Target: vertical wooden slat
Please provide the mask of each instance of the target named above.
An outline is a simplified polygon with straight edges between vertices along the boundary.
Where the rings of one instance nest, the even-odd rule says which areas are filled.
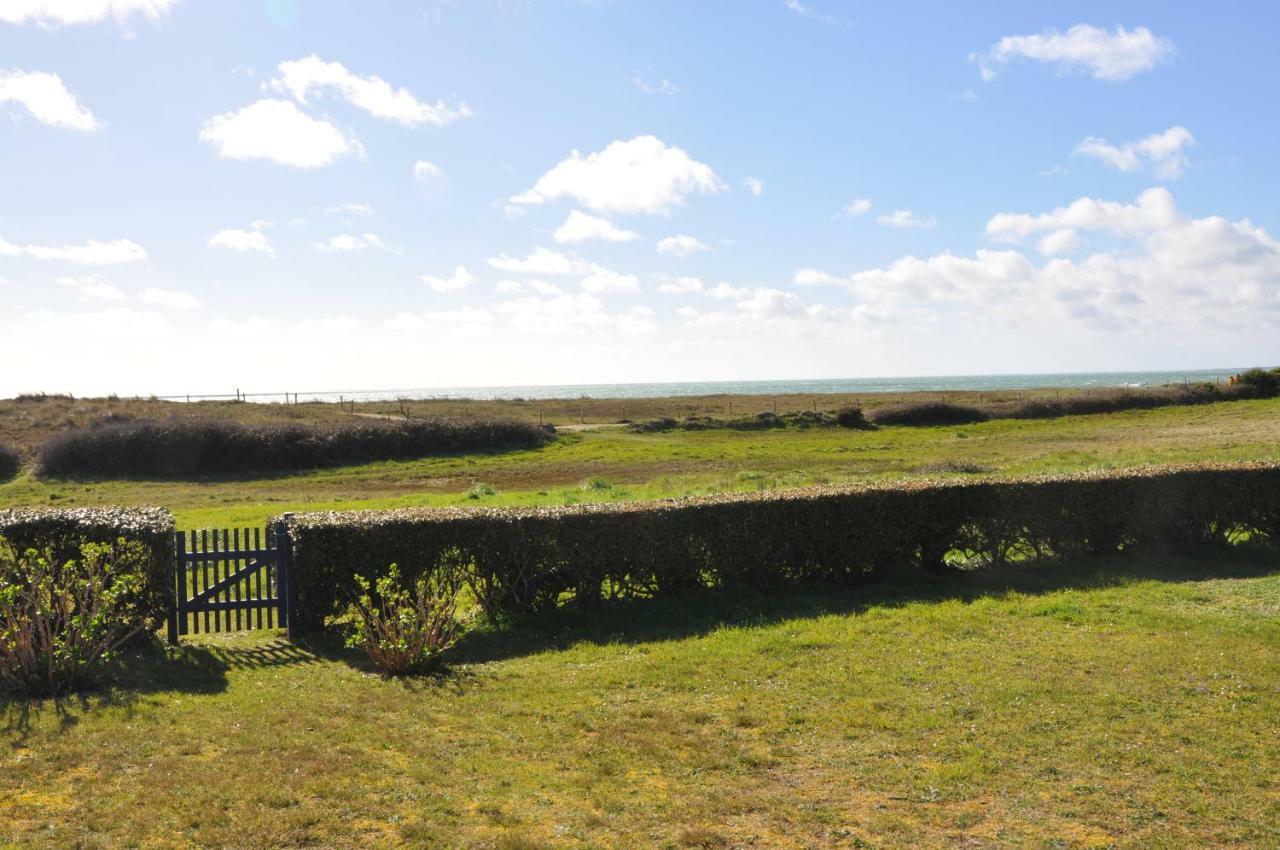
[[[228,575],[234,575],[239,569],[243,562],[239,555],[239,529],[237,528],[234,535],[235,545],[229,550],[236,553],[236,557],[230,562]],[[240,601],[240,582],[236,581],[228,590],[228,600]],[[242,618],[240,609],[236,608],[234,614],[235,630],[239,631],[242,627]],[[229,532],[224,529],[224,548],[228,548],[226,545],[228,540]],[[227,623],[230,629],[230,611]]]
[[[207,530],[202,530],[202,541],[206,552],[213,556],[209,561],[211,568],[211,580],[206,586],[206,591],[219,580],[220,562],[216,557],[217,547],[217,533],[215,529],[210,537]],[[221,611],[213,609],[213,630],[216,634],[222,631]],[[216,596],[206,599],[210,603]]]
[[[208,588],[209,582],[210,562],[206,559],[201,559],[201,585],[200,589],[202,594]],[[205,634],[210,631],[210,615],[207,609],[203,613],[203,626]],[[201,530],[200,534],[202,543],[199,548],[202,553],[207,552],[207,531]],[[192,548],[196,549],[196,532],[192,531]]]
[[[260,630],[262,626],[262,565],[267,562],[259,558],[259,566],[253,573],[253,598],[257,599],[257,604],[253,606],[253,613],[257,618],[257,626]],[[244,543],[248,544],[248,538],[250,538],[250,530],[244,528]],[[256,544],[253,548],[257,549]]]

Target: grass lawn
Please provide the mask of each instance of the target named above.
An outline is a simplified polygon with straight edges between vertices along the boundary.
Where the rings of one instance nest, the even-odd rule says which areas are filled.
[[[155,504],[173,509],[183,528],[254,524],[284,510],[393,507],[469,503],[467,492],[479,484],[489,484],[497,493],[480,497],[485,504],[561,504],[574,501],[660,497],[879,478],[946,475],[960,463],[983,472],[1018,473],[1059,472],[1097,467],[1208,460],[1280,459],[1280,399],[1037,420],[1001,420],[959,427],[887,427],[872,431],[827,429],[744,432],[726,430],[638,434],[612,429],[566,433],[553,444],[540,449],[496,454],[473,454],[255,478],[238,477],[169,481],[43,481],[27,474],[0,486],[0,505]]]
[[[383,681],[329,637],[295,647],[268,635],[235,636],[186,645],[167,663],[153,650],[127,660],[114,687],[69,703],[7,704],[0,781],[0,847],[396,847],[521,848],[752,847],[1274,847],[1280,845],[1280,552],[1245,546],[1204,562],[1161,559],[1033,565],[926,579],[899,578],[847,591],[761,597],[705,595],[677,601],[639,601],[593,613],[561,611],[508,631],[477,631],[456,649],[446,676],[408,681]]]

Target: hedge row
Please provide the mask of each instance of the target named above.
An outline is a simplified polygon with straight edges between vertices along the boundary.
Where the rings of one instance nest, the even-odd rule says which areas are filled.
[[[371,423],[322,428],[292,424],[248,425],[230,421],[195,419],[115,421],[62,432],[43,444],[38,455],[38,472],[43,475],[160,476],[248,473],[311,469],[384,460],[402,460],[459,452],[538,447],[554,437],[554,431],[537,425],[510,420],[470,422],[437,419]]]
[[[15,557],[32,548],[50,556],[53,561],[79,560],[82,548],[87,544],[115,545],[121,540],[140,543],[148,553],[144,566],[146,590],[141,600],[141,615],[162,618],[167,610],[169,589],[172,585],[173,571],[172,557],[174,518],[169,511],[158,508],[85,507],[70,509],[22,508],[18,509],[0,509],[0,544],[8,547]]]
[[[630,424],[628,429],[634,433],[649,433],[676,430],[697,431],[721,429],[751,431],[792,428],[804,429],[815,427],[866,429],[871,427],[860,408],[846,407],[833,413],[813,411],[790,412],[779,415],[771,412],[763,412],[756,415],[725,419],[708,416],[690,415],[678,420],[671,417],[661,417]]]
[[[976,482],[930,481],[715,496],[695,499],[527,509],[427,509],[299,514],[291,520],[300,606],[312,628],[343,607],[357,574],[374,575],[396,562],[407,576],[418,575],[451,558],[464,566],[481,603],[492,616],[515,615],[572,601],[588,606],[610,596],[673,594],[704,586],[768,589],[813,583],[846,583],[883,571],[1003,562],[1030,555],[1100,554],[1165,549],[1188,551],[1244,533],[1280,539],[1280,463],[1095,472],[1064,477],[1011,478]]]

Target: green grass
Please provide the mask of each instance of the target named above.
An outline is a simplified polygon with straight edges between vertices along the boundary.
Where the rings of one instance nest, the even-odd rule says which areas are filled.
[[[441,847],[474,848],[735,847],[1271,847],[1280,842],[1280,555],[1273,549],[1242,547],[1211,561],[1161,560],[1044,564],[927,579],[906,577],[853,590],[764,597],[707,595],[661,602],[639,601],[593,613],[562,611],[506,632],[477,631],[456,648],[447,676],[409,681],[383,681],[329,637],[294,647],[268,636],[238,636],[188,644],[168,663],[151,650],[128,660],[113,688],[67,703],[8,704],[0,785],[0,847]]]
[[[717,431],[633,434],[617,429],[568,433],[549,446],[538,450],[446,457],[259,478],[216,478],[182,481],[43,481],[27,475],[0,487],[0,505],[158,504],[174,510],[182,527],[256,524],[283,510],[402,507],[453,504],[540,504],[672,496],[919,475],[935,476],[964,463],[988,472],[1013,474],[1070,471],[1097,467],[1208,460],[1280,459],[1280,400],[1245,401],[1047,420],[1002,420],[967,426],[926,428],[887,427],[873,432],[826,429],[753,432]]]

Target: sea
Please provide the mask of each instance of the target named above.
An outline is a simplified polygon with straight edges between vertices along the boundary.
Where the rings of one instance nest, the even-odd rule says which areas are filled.
[[[331,401],[339,399],[361,401],[448,399],[498,400],[527,399],[617,399],[726,395],[843,394],[1016,390],[1023,389],[1142,388],[1198,382],[1223,383],[1244,368],[1204,369],[1200,370],[892,377],[785,380],[495,386],[332,390],[295,393],[298,401]],[[240,396],[257,401],[282,400],[287,393],[249,392]],[[214,396],[189,396],[192,400]]]

